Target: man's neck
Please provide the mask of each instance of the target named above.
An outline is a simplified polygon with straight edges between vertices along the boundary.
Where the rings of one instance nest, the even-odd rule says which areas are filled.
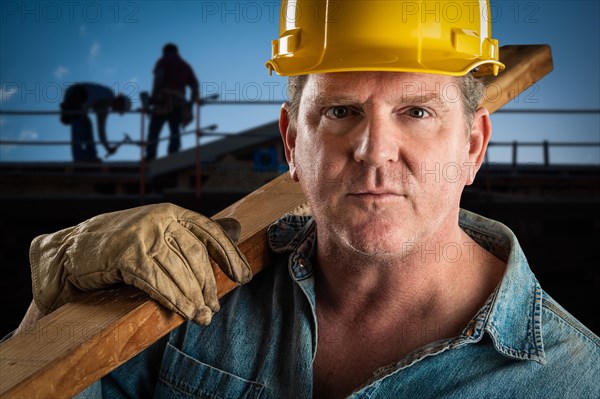
[[[416,246],[414,251],[396,259],[374,259],[337,248],[326,248],[318,232],[317,263],[315,281],[319,338],[314,368],[315,397],[344,397],[361,384],[367,381],[376,369],[398,361],[409,353],[429,343],[460,334],[500,281],[504,268],[502,262],[487,252],[457,227],[444,242],[435,237]],[[440,253],[437,257],[433,249],[425,253],[421,250],[434,248],[437,241]],[[455,253],[461,247],[461,257]]]
[[[475,284],[475,280],[488,279],[490,270],[485,270],[485,265],[497,259],[486,252],[456,225],[450,231],[446,228],[443,234],[433,234],[417,242],[413,242],[405,246],[406,251],[390,256],[377,256],[361,254],[346,246],[336,245],[335,241],[318,238],[316,283],[317,299],[320,305],[342,313],[362,313],[363,309],[384,308],[392,308],[396,311],[403,308],[417,313],[423,307],[430,315],[433,308],[448,306],[448,300],[458,292],[464,294],[465,285]]]

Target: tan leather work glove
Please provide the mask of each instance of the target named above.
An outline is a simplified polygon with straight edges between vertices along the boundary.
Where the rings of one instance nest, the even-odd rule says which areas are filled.
[[[215,279],[209,258],[213,259],[230,279],[237,283],[246,283],[252,278],[252,272],[245,258],[219,224],[199,214],[171,204],[156,204],[99,215],[80,224],[54,233],[36,237],[31,244],[30,253],[34,301],[41,311],[46,314],[66,303],[80,292],[101,289],[123,282],[134,286],[144,291],[164,306],[175,311],[187,319],[203,324],[210,323],[213,313],[219,310]]]

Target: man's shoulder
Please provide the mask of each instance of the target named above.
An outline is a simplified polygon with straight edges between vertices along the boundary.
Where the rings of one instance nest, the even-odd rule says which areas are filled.
[[[80,85],[84,87],[87,93],[86,102],[86,106],[92,109],[96,112],[105,112],[109,109],[114,97],[114,92],[110,87],[95,83],[84,82]]]
[[[101,84],[90,82],[83,82],[78,84],[82,86],[89,92],[100,93],[110,93],[112,96],[113,92],[112,89],[109,87]]]
[[[578,397],[585,397],[593,392],[600,394],[597,381],[600,374],[600,338],[574,317],[545,292],[543,292],[542,301],[542,312],[541,316],[543,336],[543,344],[545,359],[545,363],[541,369],[545,381],[551,384],[561,381],[563,386],[561,388]]]
[[[600,356],[600,338],[589,329],[566,310],[546,292],[542,290],[542,322],[544,346],[546,351],[558,343],[563,344],[580,346],[595,351],[595,356]]]
[[[540,306],[533,306],[524,310],[529,315],[527,324],[512,325],[503,331],[504,335],[502,340],[497,339],[500,332],[496,329],[489,329],[489,334],[482,335],[480,340],[471,345],[465,345],[431,358],[429,371],[425,362],[419,367],[414,368],[418,372],[424,370],[431,376],[431,369],[436,371],[435,383],[415,388],[415,393],[425,389],[427,393],[421,397],[484,397],[547,398],[600,398],[600,387],[597,382],[600,371],[600,347],[598,337],[570,314],[541,289]],[[439,376],[443,375],[442,371],[456,364],[462,364],[458,372],[445,379]],[[528,331],[525,335],[519,333],[521,328]],[[524,351],[527,347],[532,348],[530,353]],[[512,313],[511,320],[516,320],[516,315]],[[452,391],[451,387],[459,387],[457,391]],[[505,346],[512,343],[512,347]],[[535,357],[529,355],[536,353]]]

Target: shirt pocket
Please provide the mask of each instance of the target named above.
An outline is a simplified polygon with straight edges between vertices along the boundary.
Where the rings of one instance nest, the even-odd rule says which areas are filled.
[[[154,397],[159,398],[170,398],[177,399],[182,398],[239,399],[244,398],[264,399],[268,397],[266,387],[262,384],[244,379],[201,362],[185,354],[170,344],[167,343]]]

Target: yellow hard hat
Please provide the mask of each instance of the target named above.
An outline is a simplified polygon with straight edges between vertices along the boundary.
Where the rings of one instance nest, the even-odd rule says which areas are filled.
[[[499,60],[499,45],[496,39],[491,38],[491,24],[489,0],[455,1],[337,0],[282,0],[280,20],[280,38],[272,42],[272,59],[266,62],[268,70],[284,76],[343,71],[385,71],[430,73],[459,76],[474,70],[476,75],[495,75],[505,67]]]

